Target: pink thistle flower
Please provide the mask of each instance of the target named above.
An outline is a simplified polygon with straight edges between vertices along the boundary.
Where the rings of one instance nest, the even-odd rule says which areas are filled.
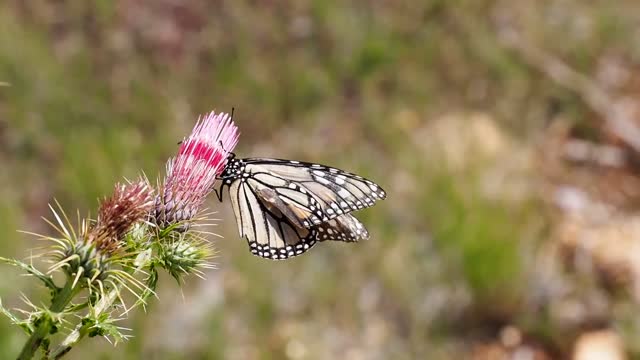
[[[206,197],[211,191],[216,178],[223,170],[228,155],[237,144],[239,133],[231,117],[225,113],[210,112],[206,116],[199,118],[191,134],[182,141],[177,156],[169,160],[166,167],[167,173],[164,183],[156,199],[155,214],[156,223],[162,227],[193,219],[198,212]]]

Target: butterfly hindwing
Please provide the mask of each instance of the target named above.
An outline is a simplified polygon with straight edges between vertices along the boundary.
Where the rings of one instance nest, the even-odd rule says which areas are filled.
[[[353,216],[349,214],[340,216],[321,224],[314,226],[313,230],[317,230],[317,234],[316,236],[318,241],[325,241],[330,240],[348,242],[355,242],[368,239],[369,233],[361,222]]]
[[[261,193],[255,193],[246,181],[236,181],[229,188],[233,210],[239,227],[240,236],[246,239],[252,253],[258,256],[275,260],[285,259],[302,254],[314,246],[317,241],[317,231],[304,228],[290,222],[276,206],[270,206],[266,205]]]

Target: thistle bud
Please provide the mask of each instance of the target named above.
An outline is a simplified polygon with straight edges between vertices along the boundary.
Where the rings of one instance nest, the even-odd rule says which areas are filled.
[[[87,279],[90,284],[95,280],[103,280],[107,275],[112,254],[122,246],[124,237],[133,225],[147,218],[153,204],[153,191],[145,180],[140,180],[139,182],[125,185],[121,184],[116,184],[114,192],[112,196],[102,201],[100,205],[96,222],[91,227],[85,223],[81,226],[80,237],[76,239],[72,238],[59,242],[59,248],[56,252],[58,258],[52,269],[61,268],[69,276],[74,277],[76,282],[83,278]]]
[[[207,261],[212,256],[212,250],[205,242],[189,241],[182,239],[176,241],[162,244],[160,256],[161,257],[163,266],[176,280],[180,282],[183,276],[192,273],[200,273],[201,268],[212,267]]]
[[[93,244],[97,250],[107,253],[112,253],[121,246],[124,235],[130,230],[133,225],[147,217],[154,203],[153,196],[153,192],[146,180],[141,180],[135,183],[125,185],[121,184],[116,184],[113,195],[101,202],[96,223],[89,231],[86,237],[88,243]]]

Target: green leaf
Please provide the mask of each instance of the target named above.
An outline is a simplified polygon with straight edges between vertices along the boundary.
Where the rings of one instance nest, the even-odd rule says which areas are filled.
[[[5,258],[0,256],[0,262],[3,262],[7,264],[15,266],[24,270],[29,274],[34,276],[43,282],[45,286],[55,292],[59,291],[61,289],[56,286],[51,276],[46,275],[31,265],[18,260]]]
[[[149,275],[145,283],[146,287],[133,307],[141,305],[144,307],[147,299],[154,295],[155,295],[155,291],[157,286],[158,280],[158,273],[154,266],[149,267]]]
[[[29,321],[21,320],[12,313],[2,305],[2,301],[0,298],[0,313],[1,313],[10,319],[11,322],[16,325],[23,329],[26,333],[27,335],[31,335],[33,331],[33,327],[31,325]]]
[[[74,313],[84,309],[88,307],[90,303],[89,301],[86,301],[78,304],[74,304],[72,303],[64,310],[69,313]]]
[[[165,228],[161,229],[157,236],[159,240],[164,240],[172,235],[173,231],[180,228],[187,223],[185,222],[177,222],[179,223],[172,224]]]
[[[123,328],[115,325],[115,322],[119,320],[119,319],[112,318],[110,313],[101,313],[96,316],[89,316],[82,319],[82,331],[89,337],[104,336],[113,339],[114,345],[121,341],[127,340],[128,336],[122,333]]]

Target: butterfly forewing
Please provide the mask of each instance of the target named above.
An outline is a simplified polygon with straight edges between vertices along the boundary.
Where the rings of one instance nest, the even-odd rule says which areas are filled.
[[[378,185],[357,175],[323,165],[275,159],[246,159],[246,171],[262,184],[273,188],[285,203],[298,209],[304,215],[300,217],[305,227],[311,227],[322,223],[344,214],[371,206],[377,201],[386,198],[386,193]]]

